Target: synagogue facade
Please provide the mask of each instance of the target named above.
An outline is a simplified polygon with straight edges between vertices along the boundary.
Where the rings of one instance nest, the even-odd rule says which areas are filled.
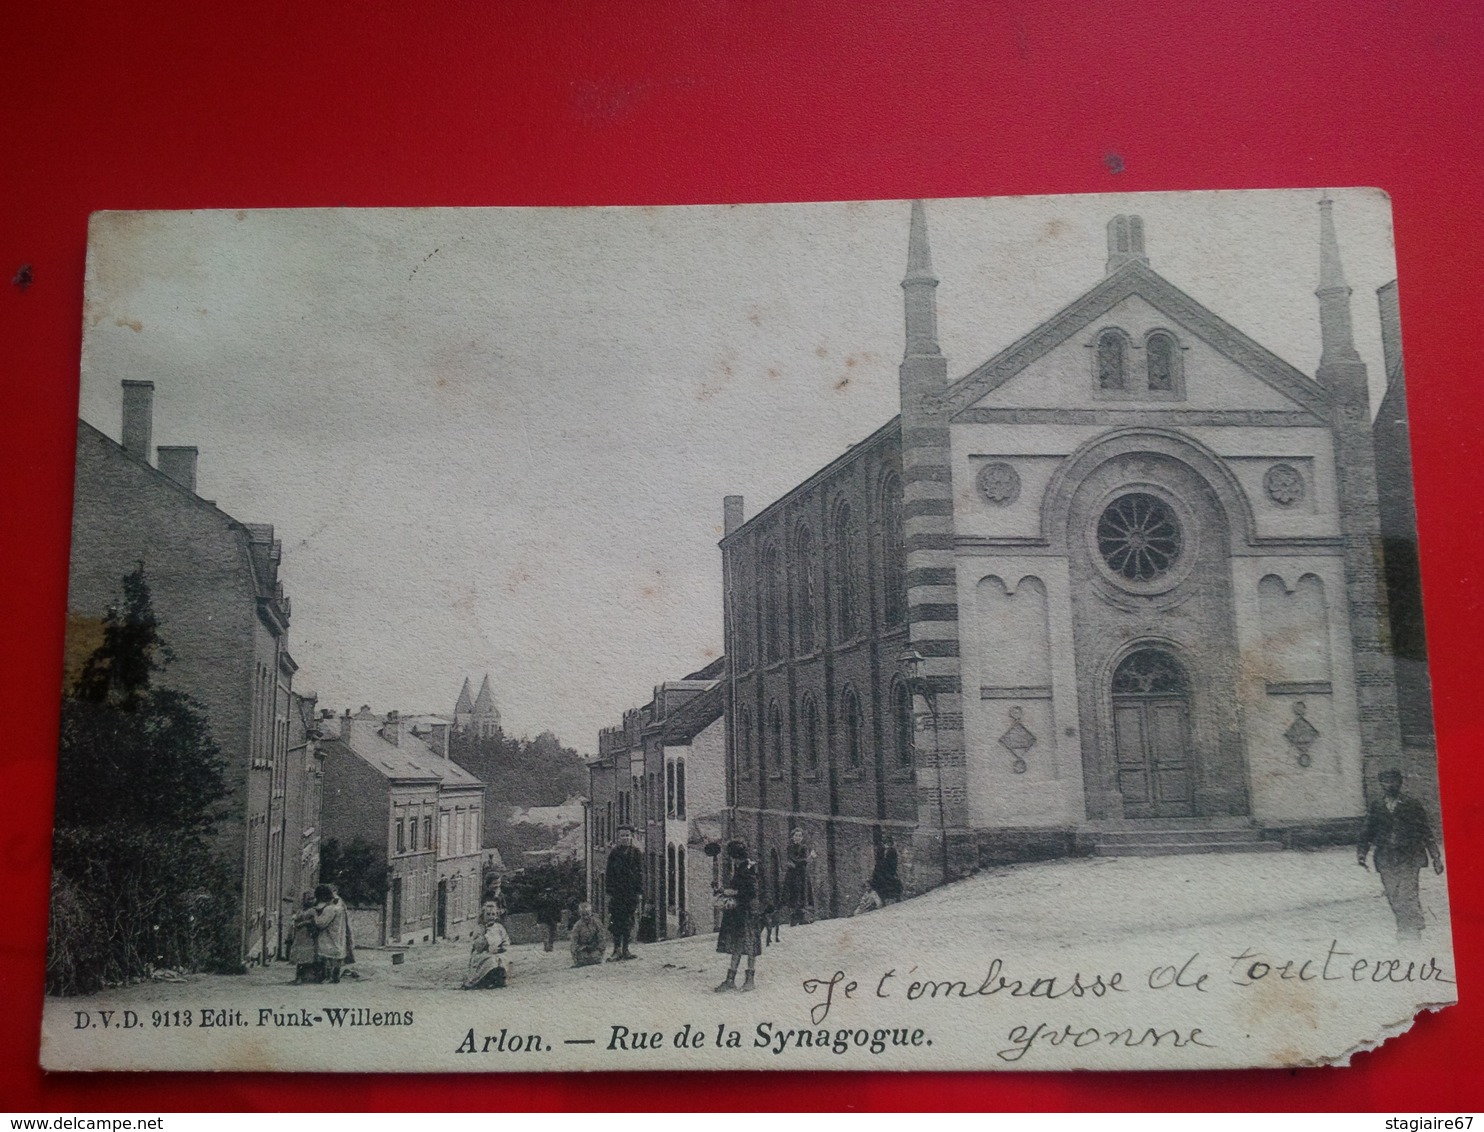
[[[939,342],[925,207],[911,206],[900,417],[745,523],[733,497],[724,538],[729,761],[735,826],[761,860],[800,826],[821,857],[835,915],[862,890],[884,834],[894,835],[908,887],[920,890],[985,863],[1074,853],[1273,849],[1351,837],[1376,771],[1402,759],[1366,367],[1356,350],[1331,201],[1321,202],[1318,220],[1321,359],[1313,376],[1300,371],[1162,277],[1150,264],[1141,218],[1121,215],[1109,221],[1106,274],[1070,305],[952,382]]]

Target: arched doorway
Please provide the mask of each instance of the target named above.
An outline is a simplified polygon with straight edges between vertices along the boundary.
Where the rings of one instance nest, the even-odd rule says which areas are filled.
[[[1185,817],[1193,815],[1194,774],[1190,719],[1190,684],[1184,668],[1170,652],[1158,647],[1142,647],[1129,654],[1115,669],[1111,683],[1118,789],[1122,797],[1125,818]]]

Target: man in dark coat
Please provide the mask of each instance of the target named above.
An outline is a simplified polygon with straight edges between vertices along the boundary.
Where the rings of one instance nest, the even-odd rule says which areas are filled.
[[[870,888],[876,892],[884,905],[902,899],[903,889],[898,873],[898,857],[892,836],[884,833],[881,840],[881,847],[877,854],[875,866],[869,882]]]
[[[1414,939],[1419,937],[1425,923],[1419,896],[1419,870],[1430,861],[1435,874],[1443,873],[1443,862],[1424,807],[1415,799],[1401,792],[1403,776],[1398,770],[1384,770],[1377,776],[1384,794],[1371,802],[1358,850],[1358,863],[1365,868],[1368,854],[1374,846],[1374,862],[1396,920],[1399,938]]]
[[[609,907],[610,927],[614,948],[610,961],[634,958],[629,951],[629,946],[634,918],[643,890],[643,859],[641,851],[633,845],[633,833],[630,827],[624,826],[618,831],[619,843],[608,854],[605,872],[605,885]]]

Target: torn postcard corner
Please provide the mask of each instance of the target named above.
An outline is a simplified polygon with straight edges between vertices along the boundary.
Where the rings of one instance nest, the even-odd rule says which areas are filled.
[[[1389,201],[1369,189],[642,209],[331,210],[97,214],[91,227],[42,1060],[47,1069],[503,1070],[564,1069],[1131,1069],[1343,1064],[1456,999],[1423,624]]]

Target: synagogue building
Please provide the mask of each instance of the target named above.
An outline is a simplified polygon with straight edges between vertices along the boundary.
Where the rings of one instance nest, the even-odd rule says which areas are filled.
[[[728,497],[723,542],[728,800],[733,829],[764,862],[800,827],[823,867],[816,881],[823,915],[847,913],[864,887],[884,835],[894,837],[908,891],[920,891],[989,863],[1071,854],[1279,849],[1351,838],[1377,770],[1403,762],[1366,364],[1357,353],[1331,201],[1318,211],[1320,364],[1312,375],[1300,371],[1160,275],[1150,261],[1142,219],[1121,214],[1108,222],[1106,273],[1073,302],[952,381],[939,342],[926,213],[920,201],[911,206],[899,416],[751,518]]]

